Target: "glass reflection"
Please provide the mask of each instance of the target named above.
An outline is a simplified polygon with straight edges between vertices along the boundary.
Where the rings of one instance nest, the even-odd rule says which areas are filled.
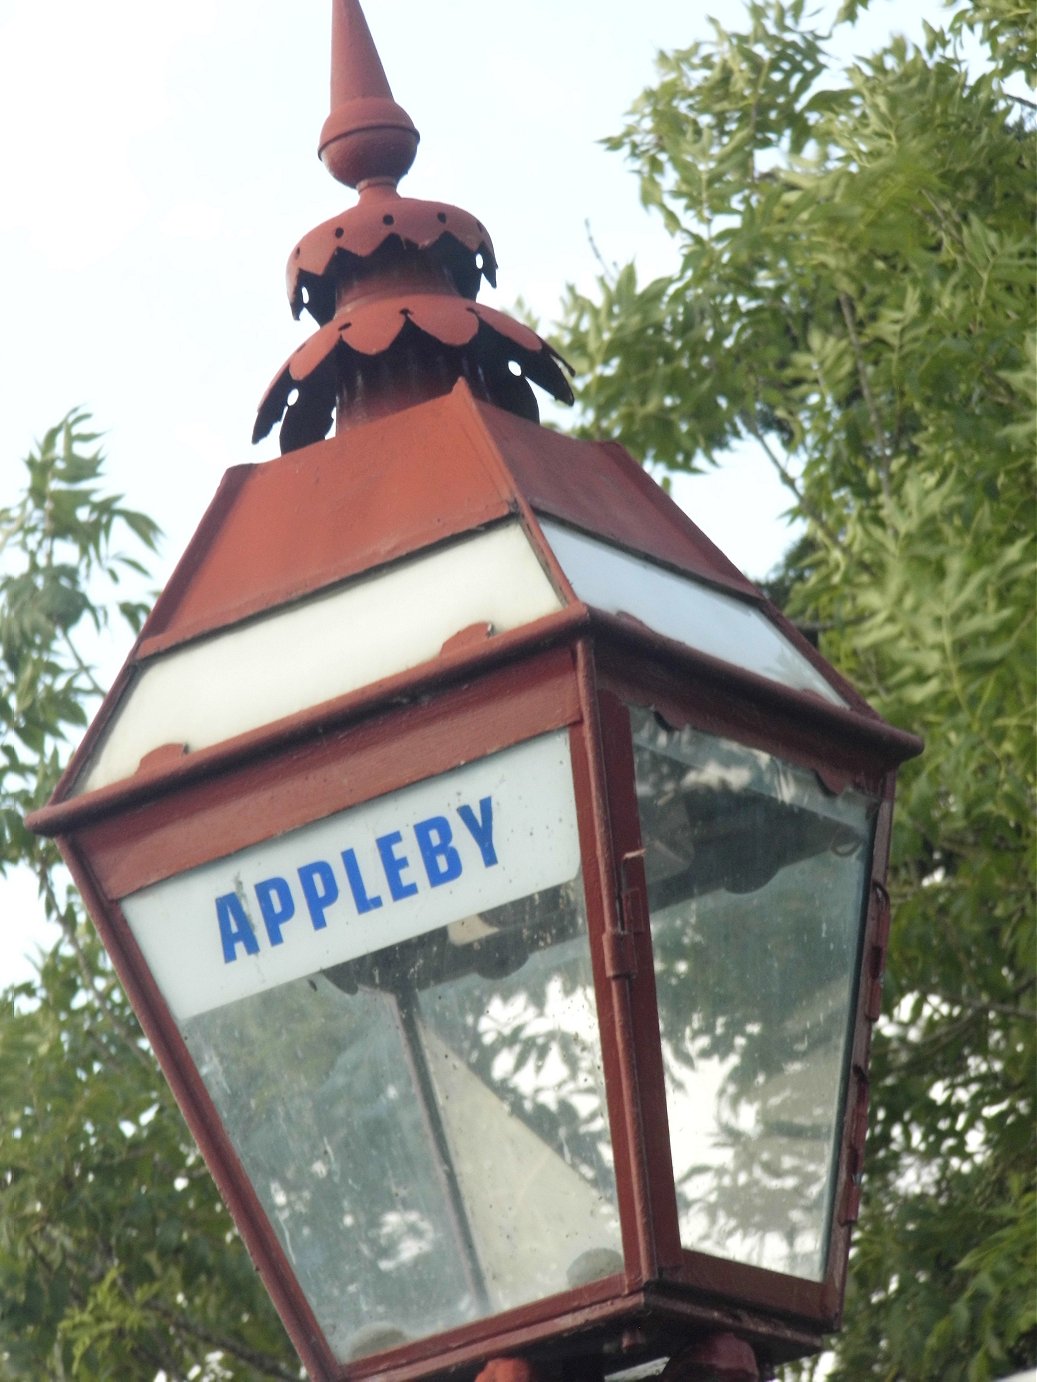
[[[813,774],[752,749],[689,729],[671,731],[646,710],[632,711],[639,805],[648,885],[669,1117],[682,1239],[685,1247],[814,1280],[824,1275],[855,982],[875,803],[856,792],[828,795]]]
[[[330,1344],[342,1361],[367,1355],[603,1276],[621,1268],[618,1219],[581,879],[192,1018],[184,1024],[184,1037]]]

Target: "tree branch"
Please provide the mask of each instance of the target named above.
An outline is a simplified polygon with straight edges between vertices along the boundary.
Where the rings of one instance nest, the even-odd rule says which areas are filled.
[[[891,1066],[898,1071],[908,1070],[920,1061],[928,1062],[936,1052],[943,1050],[972,1026],[978,1020],[992,1014],[1033,1023],[1035,1013],[1014,1003],[1002,1003],[979,998],[970,999],[957,996],[953,998],[933,992],[929,997],[958,1012],[952,1019],[949,1012],[945,1022],[913,1043],[904,1053],[899,1061],[891,1062]],[[1019,999],[1028,991],[1037,986],[1037,979],[1030,977],[1014,987],[1009,997]]]
[[[37,874],[41,886],[52,909],[52,914],[59,922],[64,937],[72,950],[86,990],[92,994],[112,1026],[113,1030],[126,1048],[132,1052],[135,1060],[147,1068],[152,1069],[150,1059],[142,1048],[138,1035],[122,1018],[113,1006],[104,990],[100,987],[77,935],[75,923],[67,918],[56,896],[49,872],[43,867]],[[108,1054],[91,1031],[91,1036],[95,1043],[100,1046],[104,1055]]]
[[[741,423],[761,448],[767,458],[775,469],[781,481],[794,496],[801,510],[818,529],[833,548],[837,549],[842,545],[838,535],[825,518],[810,502],[806,497],[794,476],[770,445],[749,412],[745,411],[740,416]]]
[[[146,1303],[146,1308],[180,1333],[236,1358],[279,1382],[299,1382],[301,1371],[288,1371],[280,1361],[248,1347],[239,1341],[197,1324],[153,1300]]]
[[[67,631],[62,633],[62,639],[77,669],[83,677],[90,691],[102,698],[105,694],[105,690],[97,680],[94,670],[90,665],[86,663],[76,647]]]
[[[862,344],[857,330],[853,303],[844,291],[839,294],[840,306],[853,351],[859,381],[881,461],[879,473],[883,494],[888,503],[891,499],[889,480],[890,458],[888,444],[874,397],[872,393]]]
[[[607,264],[600,250],[593,233],[590,220],[585,218],[584,227],[587,241],[594,257],[600,268],[605,282],[612,285],[616,282],[616,266]]]

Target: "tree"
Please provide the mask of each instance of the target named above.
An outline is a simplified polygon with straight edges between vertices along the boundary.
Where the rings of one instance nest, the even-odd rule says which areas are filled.
[[[60,925],[62,939],[41,964],[38,980],[0,993],[0,1379],[137,1379],[149,1382],[162,1370],[169,1379],[297,1378],[294,1356],[74,892],[65,879],[53,844],[31,837],[22,823],[26,812],[45,803],[100,691],[85,650],[93,636],[117,625],[137,629],[146,607],[120,589],[120,578],[145,575],[141,558],[155,549],[157,525],[104,491],[102,455],[84,413],[74,412],[50,431],[26,461],[26,485],[21,497],[0,511],[0,739],[0,871],[28,866],[37,878],[43,912]],[[115,546],[130,539],[138,556]]]
[[[834,1377],[984,1382],[1037,1360],[1034,1302],[1034,654],[1034,106],[1006,94],[1010,77],[1037,78],[1037,28],[1032,7],[1009,0],[977,0],[926,32],[921,50],[900,39],[837,75],[800,2],[751,4],[747,28],[660,58],[658,85],[641,96],[624,131],[607,143],[637,168],[643,201],[661,213],[680,253],[673,276],[639,286],[633,266],[602,274],[591,296],[570,292],[557,342],[581,375],[584,430],[617,437],[656,468],[695,470],[738,440],[753,439],[780,473],[805,532],[777,577],[795,615],[887,718],[926,737],[926,755],[902,773],[891,884],[895,923],[883,1021],[876,1036],[864,1206]],[[984,45],[985,71],[973,75],[958,48],[968,30]],[[835,29],[851,27],[861,6],[849,0]]]

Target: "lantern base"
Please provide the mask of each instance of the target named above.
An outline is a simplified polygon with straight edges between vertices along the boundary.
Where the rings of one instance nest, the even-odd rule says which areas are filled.
[[[556,1368],[549,1373],[524,1359],[511,1357],[490,1360],[477,1377],[474,1382],[558,1382],[559,1374]],[[602,1382],[602,1372],[600,1362],[596,1361],[581,1365],[570,1360],[564,1375],[565,1382]]]
[[[754,1352],[748,1344],[729,1333],[716,1333],[706,1337],[671,1358],[659,1378],[659,1382],[761,1382],[761,1375]],[[489,1361],[477,1377],[475,1382],[547,1382],[546,1374],[526,1359],[505,1357]]]
[[[525,1360],[514,1358],[502,1358],[490,1361],[477,1376],[476,1382],[543,1382],[543,1374]]]
[[[754,1352],[748,1344],[729,1333],[717,1333],[709,1336],[671,1358],[660,1378],[660,1382],[760,1382],[761,1375]]]

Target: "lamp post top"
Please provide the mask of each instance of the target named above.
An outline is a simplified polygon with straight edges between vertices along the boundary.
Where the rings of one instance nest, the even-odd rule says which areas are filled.
[[[473,214],[451,205],[402,197],[396,187],[414,160],[420,136],[408,113],[395,101],[358,0],[333,0],[331,111],[320,134],[319,153],[334,178],[359,191],[358,204],[303,236],[288,259],[287,288],[294,317],[307,310],[320,329],[285,363],[260,403],[252,440],[259,441],[279,422],[282,453],[325,439],[334,419],[338,432],[445,394],[462,378],[476,397],[533,421],[540,420],[532,383],[566,405],[574,401],[562,359],[535,332],[501,312],[475,303],[482,280],[496,283],[496,259],[488,230]]]

